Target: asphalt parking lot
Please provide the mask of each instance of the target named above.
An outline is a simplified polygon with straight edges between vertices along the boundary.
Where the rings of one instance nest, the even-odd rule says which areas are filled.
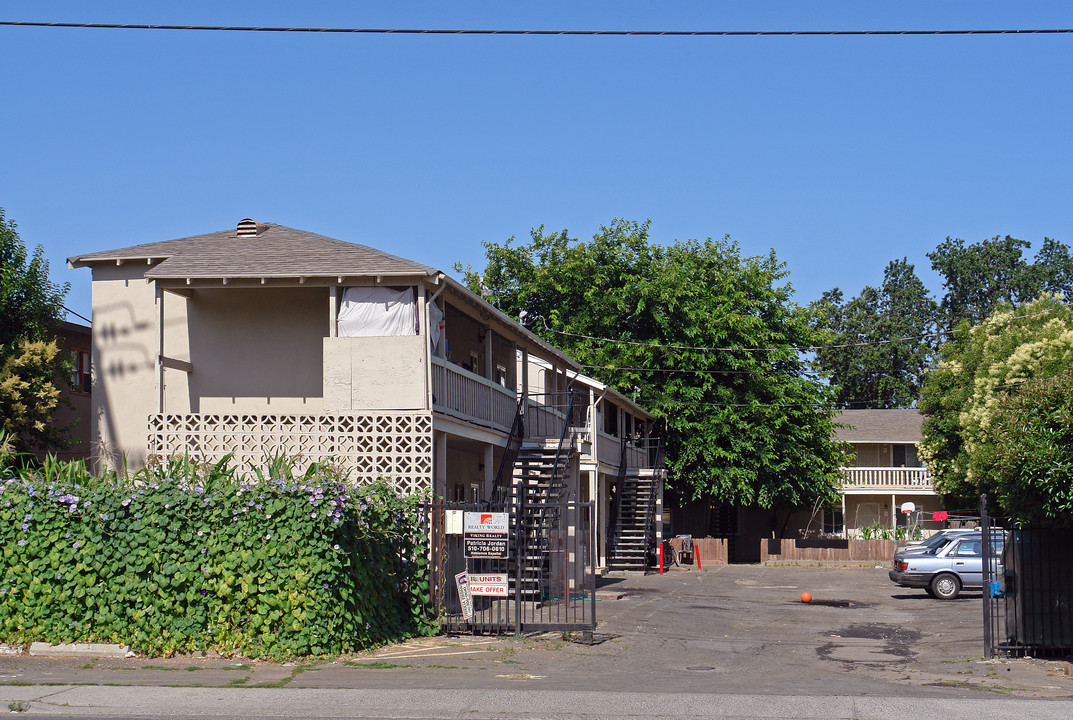
[[[523,687],[534,690],[859,696],[978,697],[991,692],[1016,697],[1073,698],[1070,663],[1033,659],[983,660],[980,593],[967,593],[955,601],[935,601],[923,591],[901,589],[888,581],[886,568],[720,566],[706,571],[678,570],[662,575],[616,575],[600,579],[596,640],[590,646],[555,633],[517,638],[457,636],[420,639],[365,655],[284,664],[235,658],[203,657],[154,658],[89,658],[0,655],[0,685],[73,684],[215,687],[494,689]],[[814,597],[809,605],[799,601],[803,591]]]

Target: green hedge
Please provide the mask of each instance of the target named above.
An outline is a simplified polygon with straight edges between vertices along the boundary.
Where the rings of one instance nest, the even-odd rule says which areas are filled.
[[[154,655],[211,649],[253,657],[340,654],[432,631],[427,610],[428,576],[416,498],[401,497],[383,484],[355,488],[329,465],[316,465],[303,475],[294,476],[285,461],[248,476],[234,472],[226,460],[212,467],[174,459],[131,476],[94,477],[80,464],[50,463],[36,471],[0,469],[0,638],[5,642],[103,642],[129,644],[136,651]]]

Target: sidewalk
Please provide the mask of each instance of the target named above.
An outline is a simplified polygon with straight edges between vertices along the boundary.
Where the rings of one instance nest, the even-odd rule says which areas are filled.
[[[755,695],[734,695],[710,693],[568,692],[523,689],[487,690],[387,690],[235,689],[223,691],[192,688],[121,688],[81,686],[37,689],[49,691],[35,694],[25,687],[13,689],[29,699],[29,714],[62,717],[160,717],[183,718],[225,717],[262,718],[397,718],[498,720],[505,719],[554,720],[558,719],[617,720],[628,717],[709,718],[796,718],[808,720],[885,720],[908,717],[977,720],[1033,719],[1064,720],[1073,713],[1073,701],[1020,700],[1007,698],[933,699],[886,697]]]

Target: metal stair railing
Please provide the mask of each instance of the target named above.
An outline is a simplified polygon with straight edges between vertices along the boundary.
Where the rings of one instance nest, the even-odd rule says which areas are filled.
[[[560,470],[560,462],[563,450],[567,443],[568,434],[570,438],[570,445],[574,446],[575,432],[571,429],[574,404],[574,393],[568,393],[568,394],[569,399],[558,444],[552,469],[552,473],[549,483],[549,493],[554,489],[556,482],[556,476]],[[565,483],[560,477],[560,483],[565,489]]]
[[[657,493],[657,479],[660,475],[660,470],[664,468],[663,447],[663,440],[658,438],[653,465],[653,472],[652,485],[649,496],[649,500],[645,518],[644,536],[650,545],[644,549],[644,573],[648,572],[650,561],[649,547],[655,547],[654,519]]]
[[[523,441],[525,432],[525,424],[522,412],[523,401],[519,400],[509,436],[495,478],[489,503],[500,504],[507,500],[511,490],[514,467],[517,461]]]
[[[615,492],[611,500],[609,509],[608,526],[610,531],[609,544],[612,550],[612,556],[614,556],[618,541],[620,529],[619,524],[619,517],[626,474],[627,452],[627,441],[624,437],[621,442],[621,448],[618,474],[616,479]]]

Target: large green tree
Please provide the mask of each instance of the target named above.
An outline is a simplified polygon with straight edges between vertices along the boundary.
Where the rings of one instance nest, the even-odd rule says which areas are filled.
[[[49,278],[49,266],[40,245],[35,248],[32,256],[28,256],[27,249],[18,234],[16,224],[6,219],[4,209],[0,207],[0,345],[10,348],[16,340],[38,340],[50,338],[64,316],[63,303],[70,286],[53,283]]]
[[[963,319],[975,324],[985,320],[999,304],[1016,304],[1030,301],[1043,292],[1060,293],[1068,297],[1073,288],[1073,262],[1067,245],[1046,237],[1033,262],[1029,262],[1022,256],[1031,243],[1006,235],[994,237],[978,243],[966,244],[964,240],[947,238],[929,256],[934,270],[942,274],[945,293],[941,304],[947,327],[952,328]]]
[[[770,508],[804,507],[834,499],[839,456],[832,442],[832,394],[830,388],[807,377],[807,363],[798,349],[816,344],[809,313],[793,303],[785,267],[773,256],[743,257],[737,244],[725,240],[678,241],[666,246],[651,242],[648,224],[616,220],[586,243],[570,237],[567,231],[545,234],[542,227],[532,231],[529,243],[485,243],[487,266],[482,270],[465,269],[465,282],[511,316],[525,312],[531,329],[584,364],[588,373],[627,394],[639,388],[638,402],[666,420],[668,461],[673,485],[686,497],[714,497],[726,502]]]
[[[815,351],[814,365],[837,387],[837,401],[840,407],[862,409],[911,408],[918,397],[920,384],[933,354],[932,336],[937,318],[938,307],[911,264],[904,258],[888,263],[880,288],[865,286],[858,296],[846,301],[838,288],[827,292],[812,305],[821,328],[825,330],[823,345]]]
[[[37,245],[31,257],[18,234],[16,224],[8,220],[0,207],[0,424],[18,450],[43,449],[63,443],[63,434],[50,427],[49,422],[57,401],[58,389],[66,373],[66,359],[59,357],[55,342],[51,341],[64,314],[63,301],[70,286],[51,283],[43,248]]]
[[[1061,300],[1048,293],[1034,301],[1015,307],[1001,305],[984,323],[974,326],[965,321],[953,331],[951,340],[939,348],[940,363],[926,375],[918,406],[925,416],[921,456],[936,478],[935,487],[949,507],[963,506],[974,507],[981,492],[996,493],[991,465],[996,451],[992,424],[998,408],[1019,392],[1025,383],[1056,376],[1073,362],[1073,310]]]

